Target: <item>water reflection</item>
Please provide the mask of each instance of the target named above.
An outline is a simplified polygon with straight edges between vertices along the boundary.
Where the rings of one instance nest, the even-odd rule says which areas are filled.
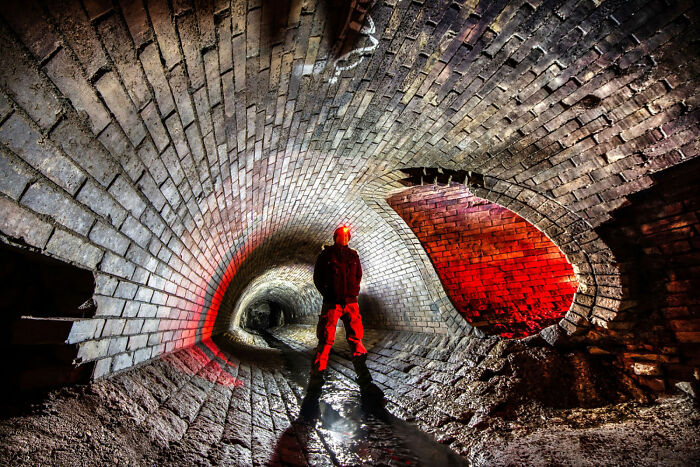
[[[354,383],[340,373],[332,372],[320,397],[305,397],[301,403],[298,417],[279,439],[271,465],[413,465],[425,465],[458,466],[467,464],[462,458],[410,424],[392,415],[384,406],[383,400],[361,394]],[[266,336],[269,343],[282,351],[285,357],[290,384],[295,384],[299,394],[305,385],[309,370],[310,356],[303,352],[298,352],[271,336]],[[333,363],[329,368],[333,371]]]

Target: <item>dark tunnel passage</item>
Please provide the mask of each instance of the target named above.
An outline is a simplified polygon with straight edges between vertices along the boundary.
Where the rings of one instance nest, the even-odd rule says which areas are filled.
[[[285,309],[283,305],[272,301],[262,300],[254,303],[244,310],[241,319],[243,328],[253,330],[259,331],[281,326],[289,323],[289,316],[291,312]]]
[[[8,0],[0,2],[0,264],[2,373],[8,395],[0,403],[0,465],[591,465],[700,465],[698,393],[700,377],[700,219],[698,2],[687,0],[434,0]],[[340,297],[314,286],[314,265],[340,225],[346,227],[363,272],[359,289]],[[313,369],[319,342],[329,338],[333,326],[317,327],[331,310],[354,310],[356,301],[363,326],[364,357],[355,343],[358,331],[339,322],[323,379]],[[330,263],[334,277],[346,266]]]

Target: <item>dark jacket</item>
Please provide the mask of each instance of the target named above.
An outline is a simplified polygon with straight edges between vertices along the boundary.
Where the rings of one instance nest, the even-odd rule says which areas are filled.
[[[324,302],[345,304],[354,301],[359,294],[362,271],[358,253],[349,247],[335,244],[331,246],[325,246],[317,259],[314,270],[314,284],[323,297]]]

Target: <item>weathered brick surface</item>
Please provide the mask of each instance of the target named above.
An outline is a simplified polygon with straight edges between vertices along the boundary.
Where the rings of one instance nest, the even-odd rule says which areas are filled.
[[[645,414],[660,410],[660,405],[619,404],[600,408],[600,388],[585,381],[589,370],[580,359],[557,356],[551,349],[498,338],[450,337],[428,333],[370,332],[368,366],[387,396],[386,413],[361,405],[347,346],[339,346],[331,357],[319,420],[300,416],[306,375],[286,368],[275,349],[260,349],[255,356],[243,356],[224,339],[209,340],[70,391],[58,391],[28,415],[0,421],[2,456],[33,465],[50,457],[63,465],[109,459],[121,463],[172,465],[328,465],[341,458],[344,463],[402,464],[407,463],[461,465],[461,458],[434,442],[448,446],[472,463],[487,457],[499,459],[512,443],[536,444],[538,434],[527,431],[509,439],[514,427],[562,432],[555,443],[546,443],[527,453],[530,458],[552,458],[565,465],[582,461],[582,448],[561,449],[566,440],[591,435],[590,417],[604,418],[606,433],[606,452],[592,451],[598,462],[647,464],[662,456],[669,460],[668,446],[674,448],[673,460],[696,460],[699,451],[692,441],[698,415],[688,399],[670,398],[673,409],[650,419]],[[286,355],[305,369],[312,353],[313,327],[293,326],[274,332],[289,350]],[[552,393],[549,386],[567,384],[569,379],[584,384],[570,394]],[[525,363],[532,374],[522,373],[515,386],[503,383]],[[631,437],[644,448],[633,454],[624,450]],[[481,446],[495,437],[507,438],[507,445]],[[518,385],[528,380],[533,390],[525,398]],[[574,403],[593,408],[569,408],[572,398],[586,396]],[[434,436],[434,441],[415,432],[416,426]],[[524,415],[506,411],[513,407],[526,408]],[[660,434],[666,441],[663,447],[657,445]],[[543,400],[552,406],[540,407]]]
[[[607,337],[623,344],[625,349],[620,356],[620,363],[642,382],[655,389],[663,389],[677,381],[692,381],[700,359],[698,346],[700,319],[698,293],[698,236],[700,224],[697,183],[700,167],[695,159],[670,170],[654,175],[655,186],[648,191],[630,197],[631,204],[616,213],[612,220],[600,227],[601,234],[610,245],[622,268],[629,273],[623,277],[624,305],[615,320],[601,322],[608,329]]]
[[[572,306],[560,325],[573,334],[591,325],[613,327],[622,307],[622,271],[593,229],[614,217],[617,210],[654,183],[652,175],[696,156],[698,144],[694,42],[699,7],[691,1],[654,2],[559,2],[555,5],[512,2],[357,2],[349,23],[319,2],[285,2],[274,28],[262,2],[107,2],[70,0],[33,5],[31,12],[19,15],[21,2],[9,2],[0,9],[0,162],[3,236],[20,239],[47,253],[95,270],[101,296],[124,300],[116,319],[159,319],[158,330],[143,331],[145,347],[122,350],[99,361],[100,376],[112,368],[186,346],[229,327],[234,320],[234,306],[253,280],[278,266],[311,264],[337,224],[349,222],[364,266],[363,301],[368,324],[397,330],[463,334],[470,331],[451,304],[418,240],[383,200],[398,189],[396,170],[407,167],[438,167],[483,173],[486,186],[472,188],[476,195],[512,210],[544,232],[570,259],[580,285]],[[297,273],[286,290],[300,291],[308,277]],[[47,198],[31,199],[41,187]]]
[[[462,184],[441,188],[427,186],[413,189],[391,197],[387,201],[413,230],[430,257],[447,292],[457,308],[471,324],[491,334],[496,333],[504,337],[519,337],[535,333],[547,326],[558,322],[568,310],[578,285],[571,266],[558,248],[543,234],[522,218],[504,208],[472,195]]]

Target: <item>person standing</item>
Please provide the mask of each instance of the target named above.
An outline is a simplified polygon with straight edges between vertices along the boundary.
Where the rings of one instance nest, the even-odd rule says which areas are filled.
[[[347,340],[352,352],[352,361],[362,393],[371,393],[376,396],[383,395],[378,387],[372,383],[372,378],[366,364],[367,351],[362,342],[364,332],[357,298],[359,294],[362,271],[358,253],[349,247],[350,233],[348,226],[339,226],[334,233],[334,244],[323,248],[316,262],[313,276],[314,284],[323,297],[322,308],[317,327],[318,344],[312,365],[307,394],[319,396],[325,380],[325,375],[329,354],[335,339],[335,332],[338,319],[342,320],[346,333]]]

